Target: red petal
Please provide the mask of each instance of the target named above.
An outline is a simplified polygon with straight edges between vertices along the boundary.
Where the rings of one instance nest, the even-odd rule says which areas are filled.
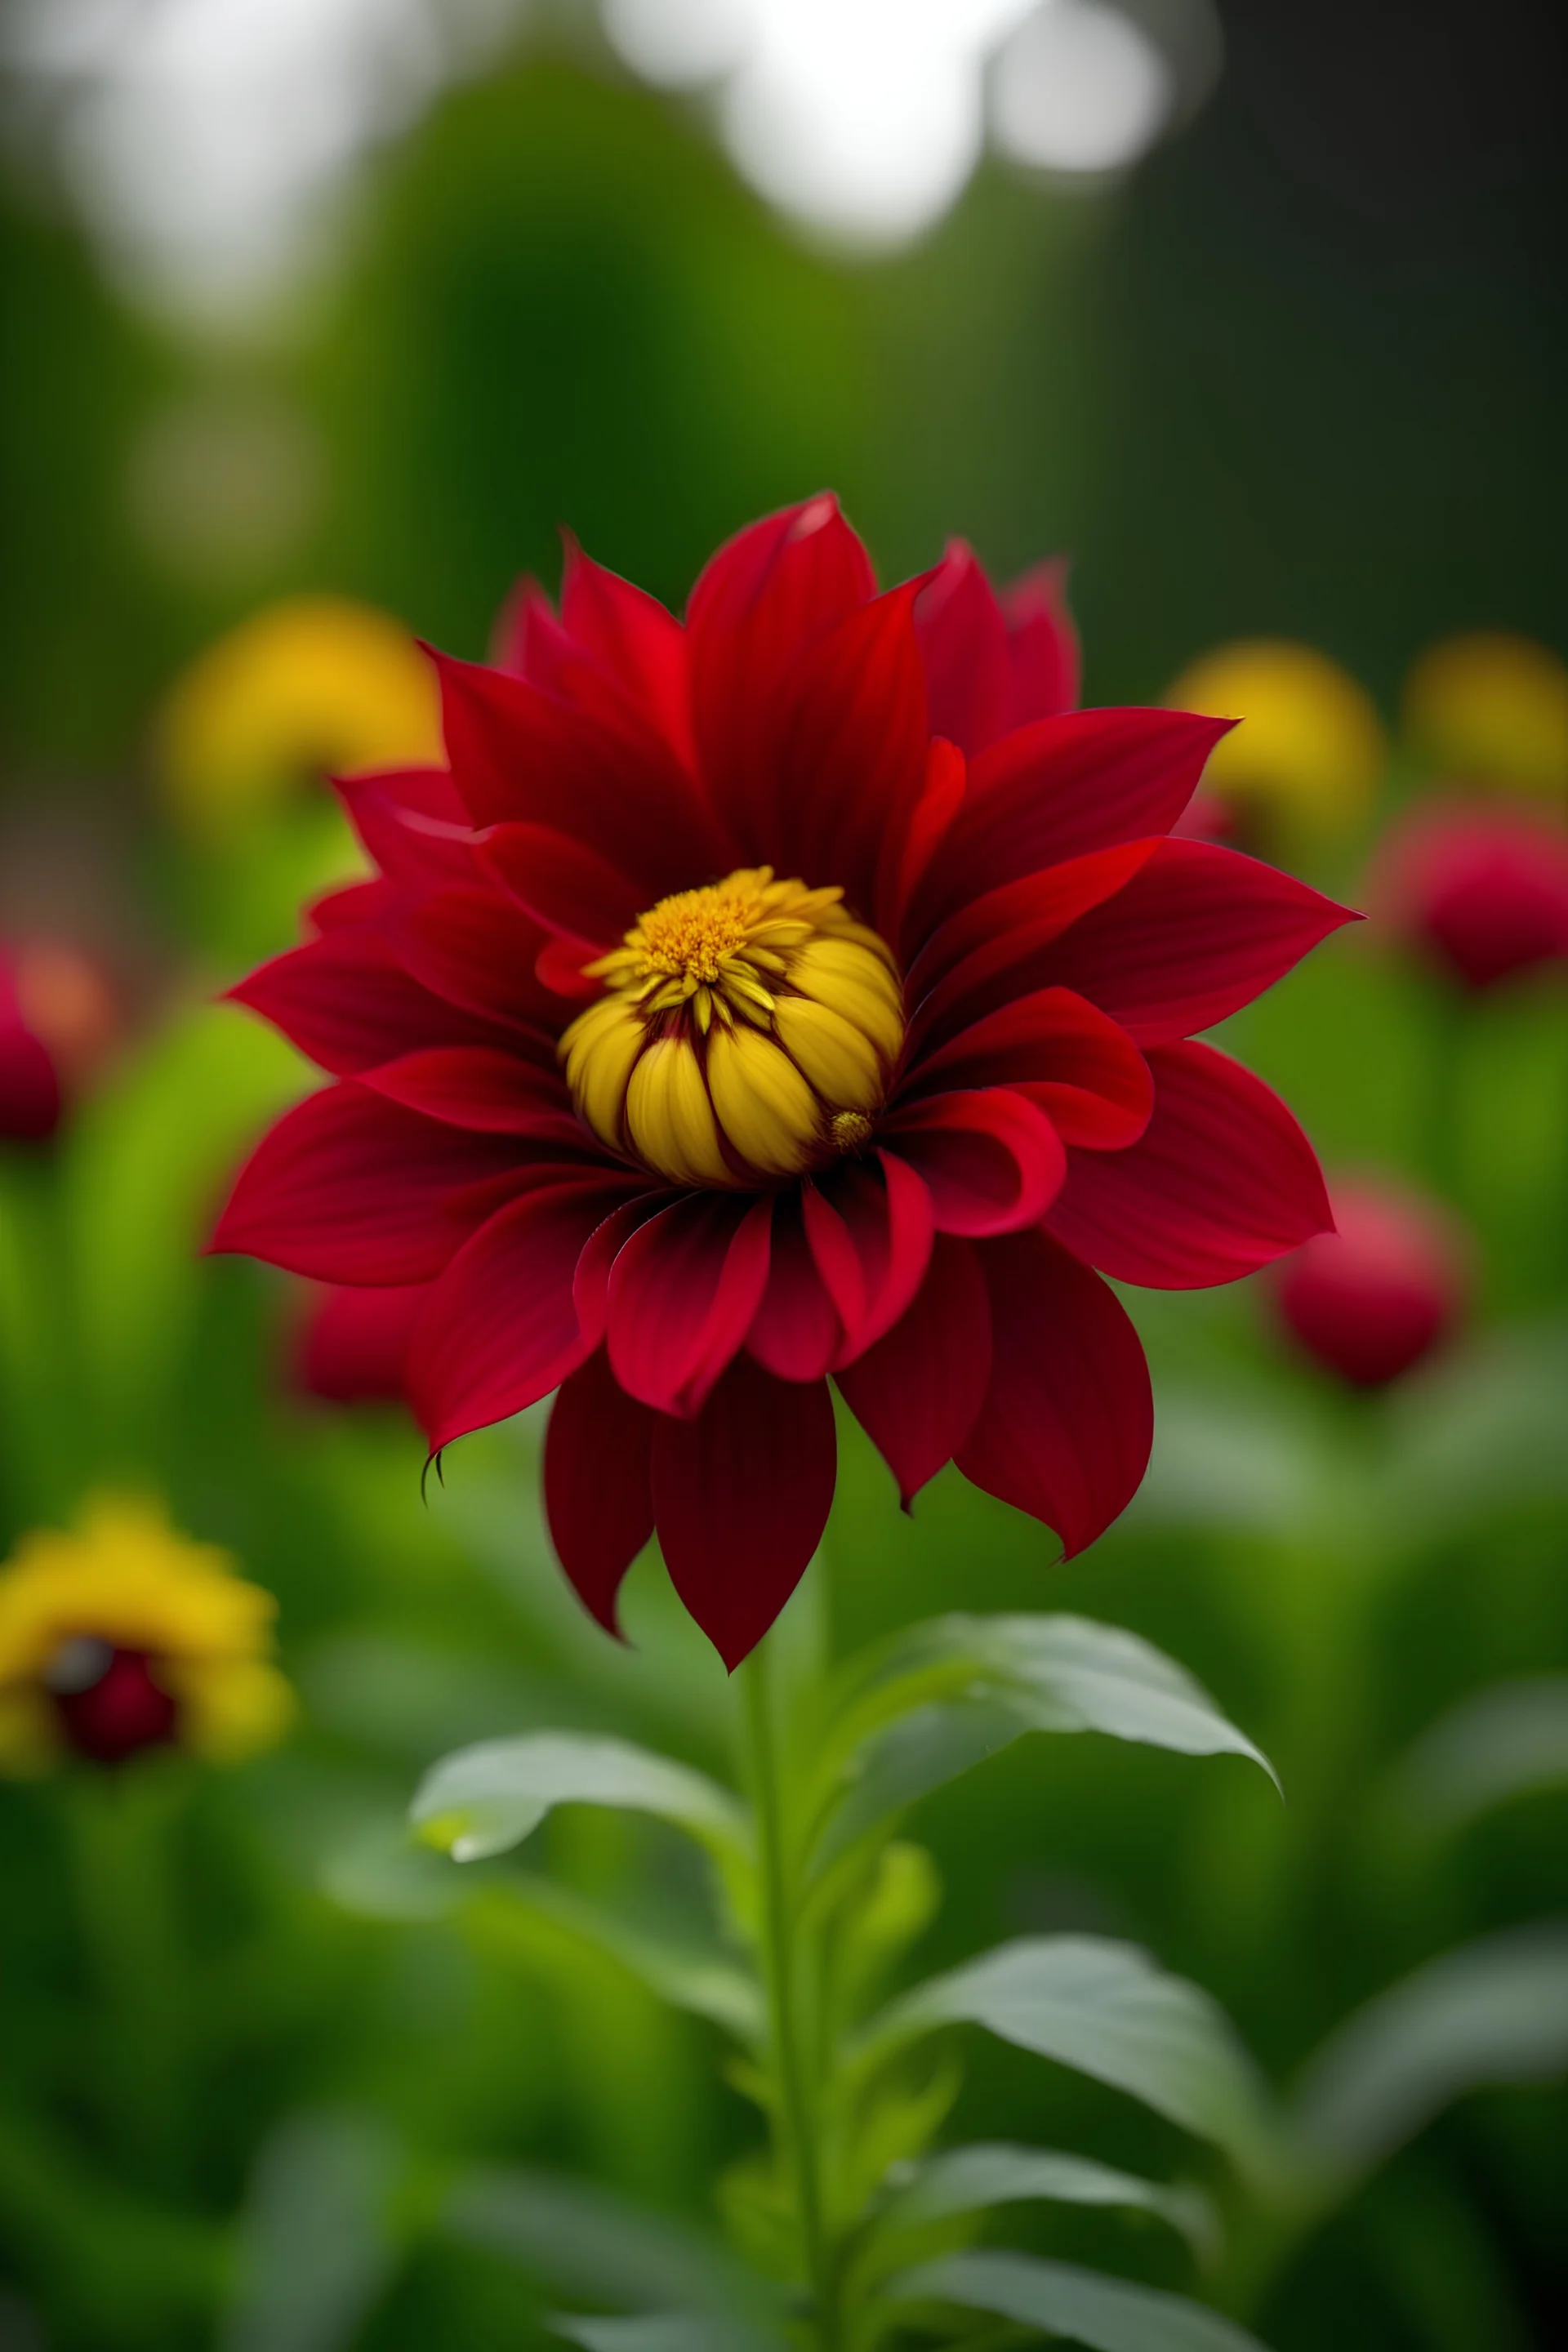
[[[1072,1155],[1067,1181],[1047,1221],[1052,1233],[1079,1256],[1118,1279],[1163,1289],[1204,1286],[1236,1280],[1331,1226],[1332,1219],[1317,1160],[1295,1119],[1279,1097],[1242,1066],[1205,1045],[1187,1044],[1152,1049],[1147,1056],[1156,1082],[1154,1110],[1143,1139],[1124,1152]]]
[[[638,880],[643,906],[724,867],[724,853],[692,781],[669,750],[652,735],[626,730],[505,673],[437,656],[447,748],[455,780],[477,824],[528,821],[573,836],[592,846],[614,842],[618,862]]]
[[[765,747],[762,732],[775,690],[803,648],[873,596],[876,583],[864,548],[841,516],[835,498],[825,495],[766,519],[737,535],[711,559],[695,586],[689,607],[687,630],[694,728],[702,769],[715,803],[731,812],[744,805],[755,780],[756,761]]]
[[[554,938],[542,946],[535,961],[535,973],[542,986],[554,998],[566,998],[578,1004],[591,1000],[602,992],[602,982],[585,972],[586,963],[598,960],[591,944]],[[555,1020],[565,1021],[573,1010],[572,1003],[557,1008]]]
[[[1092,1542],[1129,1503],[1146,1469],[1152,1433],[1152,1402],[1146,1362],[1133,1325],[1106,1285],[1043,1234],[1032,1231],[987,1244],[978,1253],[988,1286],[992,1323],[992,1373],[984,1403],[957,1459],[959,1469],[975,1485],[1053,1527],[1069,1558]]]
[[[608,1339],[612,1369],[627,1392],[665,1413],[689,1415],[699,1411],[714,1382],[742,1343],[767,1282],[772,1196],[752,1200],[726,1194],[689,1194],[649,1220],[624,1244],[610,1271],[608,1298]]]
[[[489,1133],[527,1136],[548,1140],[565,1153],[603,1160],[603,1150],[574,1117],[565,1087],[552,1063],[541,1066],[512,1055],[480,1047],[454,1047],[414,1053],[364,1074],[361,1082],[383,1097],[455,1126]]]
[[[292,1384],[301,1392],[331,1402],[348,1404],[405,1401],[406,1360],[412,1332],[425,1299],[426,1285],[389,1288],[329,1286],[319,1292],[297,1339]]]
[[[1032,992],[997,1009],[914,1065],[903,1090],[910,1097],[958,1088],[1011,1086],[1043,1110],[1064,1142],[1096,1149],[1121,1149],[1136,1141],[1147,1126],[1153,1101],[1152,1081],[1145,1059],[1117,1023],[1068,989],[1054,989]]]
[[[1001,603],[1009,638],[1010,692],[1008,723],[1013,728],[1075,709],[1079,699],[1080,665],[1079,641],[1066,597],[1066,563],[1055,558],[1032,569],[1002,593]]]
[[[664,737],[688,764],[694,756],[685,635],[679,622],[655,598],[613,572],[595,564],[569,539],[562,596],[562,621],[570,635],[599,661],[650,727]]]
[[[598,1343],[599,1333],[582,1328],[573,1295],[577,1259],[591,1234],[620,1196],[620,1188],[601,1179],[535,1187],[498,1212],[473,1235],[430,1290],[410,1348],[410,1396],[434,1454],[462,1434],[514,1414],[554,1389]]]
[[[1009,880],[1121,842],[1166,834],[1191,798],[1212,747],[1234,722],[1165,709],[1111,709],[1076,712],[1034,722],[1009,734],[970,764],[970,793],[916,901],[915,919],[921,928]]]
[[[233,987],[228,996],[269,1022],[321,1067],[335,1076],[352,1076],[410,1052],[427,1047],[493,1045],[510,1034],[502,1022],[483,1019],[433,993],[404,969],[378,932],[358,925],[334,930],[272,960]]]
[[[1350,912],[1288,874],[1220,845],[1182,839],[1164,841],[1117,897],[1076,922],[1040,965],[1041,975],[1080,991],[1115,1017],[1140,1045],[1164,1045],[1212,1025],[1256,998],[1332,930],[1355,919]]]
[[[543,1481],[545,1507],[552,1540],[563,1568],[586,1609],[609,1632],[617,1633],[616,1601],[624,1574],[654,1532],[651,1471],[654,1415],[618,1388],[602,1347],[563,1382],[552,1410],[544,1447]]]
[[[561,1024],[562,1003],[537,976],[536,962],[547,935],[499,888],[444,888],[409,905],[389,921],[384,934],[397,961],[422,983],[449,1003],[500,1023],[510,1022],[551,1031]]]
[[[370,773],[337,780],[334,786],[364,847],[384,876],[393,880],[427,887],[443,881],[462,882],[472,877],[474,836],[468,814],[448,772],[437,768]]]
[[[767,1286],[745,1341],[752,1356],[779,1379],[798,1381],[821,1380],[835,1361],[842,1343],[843,1328],[830,1293],[824,1284],[804,1227],[805,1190],[795,1199],[780,1198],[774,1212]],[[810,1192],[821,1211],[820,1195]]]
[[[612,1212],[595,1231],[579,1259],[573,1286],[580,1323],[602,1338],[607,1325],[609,1280],[616,1258],[635,1232],[669,1202],[668,1192],[647,1190]]]
[[[1004,614],[983,569],[965,542],[954,539],[923,588],[916,606],[916,623],[926,677],[931,730],[973,757],[1014,723],[1012,662]]]
[[[243,1253],[324,1281],[394,1286],[427,1280],[437,1274],[508,1189],[530,1181],[513,1139],[475,1136],[384,1101],[349,1080],[310,1097],[279,1119],[242,1170],[210,1246],[216,1251]]]
[[[552,644],[561,635],[560,625],[548,596],[532,574],[525,574],[513,584],[492,625],[489,646],[489,665],[512,675],[548,687],[552,683],[549,654],[541,658],[541,639]]]
[[[955,1454],[969,1433],[986,1391],[991,1366],[990,1316],[985,1284],[974,1248],[965,1241],[938,1234],[925,1280],[911,1307],[886,1336],[837,1376],[840,1391],[895,1475],[906,1509],[920,1488]]]
[[[879,1151],[876,1167],[862,1161],[820,1180],[820,1198],[807,1186],[802,1198],[805,1229],[818,1271],[845,1327],[845,1340],[837,1363],[847,1363],[885,1333],[908,1308],[923,1277],[932,1246],[935,1226],[931,1194],[913,1168],[899,1156]]]
[[[398,887],[382,877],[342,886],[307,902],[305,917],[318,933],[377,924],[402,903],[403,895]]]
[[[904,824],[890,826],[881,853],[875,901],[876,921],[885,939],[902,944],[906,909],[934,855],[963,803],[967,787],[965,761],[956,746],[938,736],[927,747],[925,783]]]
[[[874,904],[876,875],[890,832],[903,832],[925,789],[929,741],[923,675],[910,613],[917,583],[909,583],[856,610],[805,653],[781,688],[768,720],[767,789],[759,788],[739,824],[746,854],[789,875],[829,875],[862,915]]]
[[[1043,984],[1033,975],[1046,950],[1069,925],[1121,890],[1160,845],[1156,839],[1145,839],[1069,861],[989,892],[942,923],[916,957],[906,980],[906,1000],[912,1008],[911,1045],[950,1034],[1018,994]]]
[[[997,1087],[984,1091],[954,1092],[903,1106],[881,1123],[891,1150],[915,1168],[931,1195],[937,1230],[978,1237],[1009,1232],[1038,1223],[1061,1186],[1067,1167],[1064,1147],[1046,1114],[1011,1089]]]
[[[671,1580],[686,1607],[732,1671],[769,1629],[793,1591],[818,1543],[831,1507],[836,1475],[836,1432],[826,1381],[810,1385],[776,1381],[743,1354],[736,1358],[696,1419],[658,1421],[654,1438],[653,1490],[658,1535]]]
[[[618,871],[594,850],[568,835],[530,824],[510,824],[498,826],[487,838],[481,856],[484,865],[539,923],[603,951],[631,926],[647,903],[641,886]]]
[[[684,647],[679,625],[653,599],[586,562],[571,534],[564,534],[567,555],[561,618],[531,577],[520,582],[497,621],[492,665],[570,704],[628,738],[646,737],[658,756],[674,747],[687,765],[690,759],[689,729],[679,728],[684,690]],[[658,617],[673,637],[673,677],[661,677],[656,657],[651,677],[645,675],[637,656],[657,654],[654,645],[639,645],[639,636],[653,636],[654,626],[642,613],[635,615],[628,633],[615,627],[616,591]],[[608,594],[596,583],[609,583]]]

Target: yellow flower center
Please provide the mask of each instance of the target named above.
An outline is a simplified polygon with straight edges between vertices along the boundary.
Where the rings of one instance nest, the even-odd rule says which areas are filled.
[[[563,1034],[560,1049],[578,1113],[605,1142],[676,1181],[701,1186],[736,1186],[794,1176],[868,1141],[903,1045],[904,1019],[899,976],[886,943],[844,910],[841,890],[777,880],[766,866],[665,898],[639,919],[618,947],[588,969],[606,990]]]

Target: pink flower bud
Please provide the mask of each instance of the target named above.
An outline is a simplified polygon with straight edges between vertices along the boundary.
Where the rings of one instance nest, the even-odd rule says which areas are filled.
[[[295,1337],[290,1370],[291,1384],[299,1394],[341,1405],[405,1402],[405,1377],[410,1338],[428,1286],[381,1288],[319,1286]]]
[[[1482,991],[1530,968],[1568,961],[1568,833],[1552,814],[1532,808],[1447,798],[1417,807],[1390,832],[1384,843],[1369,887],[1374,918],[1409,940],[1468,990]]]
[[[1376,1389],[1398,1378],[1447,1340],[1462,1317],[1469,1287],[1466,1237],[1448,1215],[1431,1201],[1377,1179],[1338,1181],[1330,1192],[1338,1230],[1319,1235],[1281,1262],[1272,1286],[1277,1314],[1300,1348],[1352,1388]]]
[[[114,997],[98,966],[76,948],[51,940],[0,945],[0,1140],[42,1141],[54,1133],[68,1100],[111,1044],[119,1023]]]

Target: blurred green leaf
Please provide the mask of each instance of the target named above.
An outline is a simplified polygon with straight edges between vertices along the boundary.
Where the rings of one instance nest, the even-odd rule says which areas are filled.
[[[322,1891],[343,1909],[366,1918],[407,1922],[431,1920],[450,1915],[464,1901],[465,1885],[437,1853],[409,1839],[405,1822],[394,1811],[379,1813],[367,1809],[364,1817],[346,1825],[325,1842],[317,1865]]]
[[[470,2172],[451,2187],[442,2209],[442,2226],[449,2234],[516,2263],[549,2294],[586,2296],[631,2308],[722,2315],[727,2326],[762,2315],[765,2292],[722,2247],[671,2215],[647,2212],[591,2184],[541,2171],[491,2169]]]
[[[755,1979],[720,1952],[679,1945],[619,1918],[552,1882],[520,1873],[488,1881],[464,1907],[465,1921],[491,1940],[501,1940],[519,1957],[572,1968],[585,1951],[617,1963],[672,2006],[709,2020],[742,2042],[755,2042],[763,2025],[763,1999]]]
[[[997,2143],[975,2145],[942,2152],[926,2159],[884,2206],[879,2227],[899,2230],[1014,2203],[1040,2200],[1141,2210],[1166,2221],[1185,2239],[1200,2260],[1211,2259],[1217,2243],[1219,2221],[1210,2200],[1194,2186],[1162,2184],[1128,2174],[1071,2153]]]
[[[788,2352],[789,2338],[781,2334],[689,2315],[665,2314],[626,2318],[614,2318],[555,2315],[549,2323],[553,2332],[592,2352]]]
[[[1246,2171],[1269,2170],[1273,2155],[1263,2081],[1218,2005],[1198,1987],[1165,1972],[1136,1946],[1088,1936],[1019,1938],[908,1993],[868,2029],[867,2042],[878,2053],[948,2024],[979,2023],[1001,2038],[1123,2090],[1177,2124],[1225,2148]]]
[[[85,1107],[71,1131],[65,1176],[84,1389],[102,1411],[108,1436],[122,1447],[151,1429],[189,1339],[202,1285],[210,1279],[200,1255],[233,1172],[270,1117],[309,1087],[309,1066],[280,1038],[227,1007],[205,1007],[183,1016],[140,1055],[117,1084]]]
[[[1445,1717],[1415,1743],[1399,1769],[1394,1788],[1405,1813],[1432,1832],[1454,1830],[1509,1799],[1568,1784],[1568,1675],[1521,1679],[1482,1691]]]
[[[401,2168],[400,2151],[385,2128],[360,2116],[295,2116],[272,2136],[258,2158],[240,2222],[238,2290],[221,2337],[223,2352],[336,2352],[352,2344],[395,2269],[397,2250],[390,2224],[391,2207]]]
[[[942,1902],[942,1885],[931,1858],[922,1847],[896,1839],[878,1849],[867,1863],[861,1893],[838,1909],[835,1958],[835,1982],[837,1998],[846,2010],[865,2007],[900,1959],[934,1918]]]
[[[413,1803],[411,1818],[423,1837],[464,1862],[490,1856],[523,1842],[557,1804],[579,1803],[654,1813],[678,1824],[727,1862],[745,1851],[745,1815],[736,1800],[714,1782],[688,1767],[617,1739],[558,1733],[542,1733],[513,1739],[484,1742],[447,1758],[425,1776]]]
[[[1221,2315],[1186,2299],[1060,2263],[1016,2253],[980,2251],[954,2254],[901,2275],[892,2285],[900,2301],[953,2303],[991,2313],[1100,2352],[1263,2352],[1258,2339]]]
[[[1332,2168],[1354,2175],[1373,2169],[1456,2098],[1482,2086],[1548,2080],[1568,2069],[1568,1922],[1552,1922],[1505,1933],[1442,1956],[1373,2000],[1334,2032],[1310,2061],[1295,2105],[1297,2128],[1307,2147]]]
[[[827,1863],[879,1822],[1027,1732],[1097,1732],[1185,1754],[1233,1753],[1254,1760],[1279,1785],[1263,1751],[1226,1719],[1194,1678],[1140,1636],[1070,1615],[954,1615],[924,1623],[898,1638],[876,1663],[867,1686],[858,1689],[827,1739],[825,1773],[850,1783],[826,1832],[819,1859]]]

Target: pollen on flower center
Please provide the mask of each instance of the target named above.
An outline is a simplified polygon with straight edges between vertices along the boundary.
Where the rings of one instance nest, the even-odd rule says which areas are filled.
[[[727,961],[748,940],[748,900],[712,886],[668,897],[641,919],[637,929],[647,970],[694,984],[719,982]]]
[[[904,1020],[899,974],[885,942],[844,909],[841,889],[777,880],[767,866],[737,870],[720,882],[668,897],[638,919],[618,947],[588,969],[606,992],[566,1029],[560,1048],[578,1112],[602,1139],[676,1181],[704,1186],[737,1186],[795,1176],[868,1140],[903,1045]]]

